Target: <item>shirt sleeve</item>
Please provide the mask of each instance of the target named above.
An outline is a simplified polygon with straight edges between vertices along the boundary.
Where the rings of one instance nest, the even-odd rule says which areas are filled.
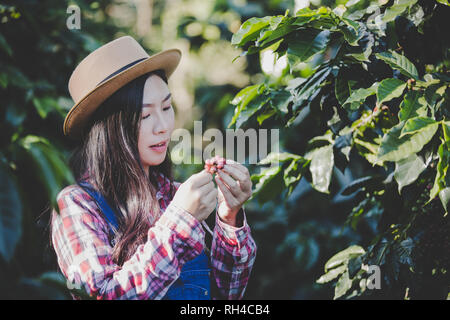
[[[58,196],[57,200],[60,214],[53,210],[52,217],[52,241],[61,271],[70,283],[81,285],[89,295],[97,299],[161,299],[174,281],[178,278],[182,265],[202,252],[204,245],[204,231],[197,219],[185,211],[178,208],[173,205],[169,205],[153,227],[149,228],[147,242],[139,246],[134,255],[121,266],[114,263],[112,259],[112,248],[107,238],[108,228],[105,220],[101,217],[94,201],[80,188],[71,186],[64,189]]]
[[[238,214],[238,220],[242,221],[242,227],[234,227],[223,222],[216,212],[216,221],[211,248],[212,273],[220,295],[217,299],[226,299],[231,300],[242,299],[246,288],[256,255],[257,247],[254,240],[251,235],[250,227],[247,223],[244,208]]]

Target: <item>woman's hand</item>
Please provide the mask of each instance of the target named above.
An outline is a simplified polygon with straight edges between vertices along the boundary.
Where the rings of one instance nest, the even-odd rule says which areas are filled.
[[[172,201],[172,203],[176,206],[183,209],[188,212],[200,222],[206,219],[216,207],[218,192],[212,181],[212,175],[204,170],[193,175],[180,185]]]
[[[232,226],[236,226],[236,216],[242,206],[252,195],[252,184],[249,173],[247,168],[239,163],[227,159],[224,168],[218,171],[215,180],[218,186],[218,210],[217,212],[222,221]]]

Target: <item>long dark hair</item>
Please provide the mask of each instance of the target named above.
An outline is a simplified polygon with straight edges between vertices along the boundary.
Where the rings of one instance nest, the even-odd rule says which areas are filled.
[[[158,182],[157,177],[162,173],[170,182],[170,192],[172,197],[174,192],[169,151],[163,163],[157,166],[149,167],[149,175],[145,172],[140,159],[138,148],[138,138],[141,119],[144,84],[150,75],[155,74],[159,76],[167,83],[167,79],[163,70],[156,70],[138,77],[118,90],[110,97],[96,110],[87,126],[80,144],[75,149],[69,159],[69,164],[78,183],[88,173],[88,180],[106,199],[113,208],[119,208],[117,218],[119,226],[117,232],[113,249],[113,261],[121,265],[133,255],[139,245],[145,243],[149,227],[159,218],[160,208],[156,196]]]

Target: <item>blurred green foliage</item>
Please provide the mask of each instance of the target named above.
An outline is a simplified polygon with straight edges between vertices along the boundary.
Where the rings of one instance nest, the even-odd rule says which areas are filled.
[[[386,149],[386,166],[376,165],[376,152],[384,132],[398,122],[396,112],[402,121],[417,116],[442,121],[441,113],[449,104],[444,104],[432,115],[427,107],[441,102],[448,93],[437,84],[434,73],[446,74],[448,67],[448,44],[436,29],[440,20],[423,21],[446,12],[442,0],[431,16],[423,4],[394,8],[391,1],[347,0],[305,1],[187,0],[138,2],[106,1],[17,0],[0,2],[0,94],[0,298],[70,298],[63,276],[57,272],[56,257],[49,246],[48,219],[58,191],[74,181],[66,162],[73,143],[62,136],[63,119],[72,104],[67,88],[69,76],[78,62],[94,49],[118,36],[130,33],[151,53],[175,46],[183,50],[183,60],[171,82],[179,125],[192,129],[192,120],[202,120],[205,128],[225,130],[230,123],[245,128],[279,128],[283,153],[280,167],[265,171],[256,166],[248,166],[254,174],[255,197],[245,207],[258,249],[258,256],[244,297],[250,299],[327,299],[332,297],[336,287],[315,283],[323,274],[323,266],[331,270],[329,258],[349,246],[358,244],[331,261],[339,261],[333,266],[354,276],[361,264],[361,252],[407,252],[411,246],[403,217],[413,201],[417,212],[430,212],[423,204],[430,199],[421,193],[439,171],[432,193],[447,187],[446,165],[441,161],[446,153],[444,127],[425,120],[411,121],[403,133],[412,136],[423,130],[440,132],[432,137],[432,161],[422,155],[393,163],[396,153]],[[438,218],[416,215],[419,227],[412,222],[409,228],[428,234],[427,244],[432,246],[443,239],[430,236]],[[264,104],[251,103],[245,108],[233,104],[234,97],[245,94],[244,88],[258,88]],[[355,23],[378,9],[391,17],[382,23],[374,18],[374,31],[362,30]],[[77,4],[81,10],[81,31],[66,28],[67,6]],[[441,296],[433,281],[433,275],[421,278],[416,288],[422,288],[424,297]],[[382,297],[404,297],[403,278],[384,286],[394,290],[380,293]],[[387,255],[383,257],[386,266],[404,270],[408,256]],[[176,165],[175,180],[182,181],[202,166]],[[377,100],[391,109],[380,109],[375,124],[367,120]],[[297,26],[288,23],[304,5],[309,5]],[[415,76],[420,93],[399,82]],[[359,128],[352,134],[341,130],[352,123]],[[386,241],[386,230],[400,237]],[[332,15],[328,9],[318,9],[323,5],[336,9]],[[434,200],[438,214],[443,208]],[[431,270],[435,265],[429,264],[423,270]],[[449,80],[439,78],[440,84]],[[449,257],[442,251],[440,257]]]
[[[450,185],[449,175],[450,115],[449,38],[439,36],[438,30],[448,30],[449,5],[431,1],[403,0],[371,2],[349,1],[332,9],[328,7],[303,8],[292,14],[253,17],[244,22],[232,38],[232,44],[245,50],[243,55],[273,53],[275,63],[282,66],[282,72],[265,78],[263,83],[249,86],[241,90],[233,101],[235,112],[230,124],[238,128],[266,125],[285,128],[284,153],[271,154],[260,162],[261,172],[252,176],[256,184],[255,197],[262,203],[269,201],[279,208],[286,202],[296,201],[295,215],[302,215],[304,202],[296,198],[296,191],[302,192],[307,185],[339,202],[350,204],[341,236],[348,230],[354,230],[362,239],[350,239],[352,245],[336,254],[325,263],[325,272],[316,282],[320,284],[333,283],[335,298],[389,298],[400,299],[433,298],[446,299],[449,292],[449,259],[450,245],[448,216]],[[305,257],[301,254],[311,247],[316,228],[304,229],[306,220],[297,224],[288,219],[286,235],[279,250],[291,243],[291,253],[303,263],[319,255],[311,249]],[[379,267],[380,288],[372,289],[371,265]],[[333,216],[343,212],[326,203]],[[301,140],[290,136],[302,132]],[[263,167],[276,161],[277,166]],[[335,237],[326,239],[335,243]],[[289,143],[292,138],[299,144]],[[282,208],[283,215],[290,212]],[[317,245],[316,252],[324,247]]]

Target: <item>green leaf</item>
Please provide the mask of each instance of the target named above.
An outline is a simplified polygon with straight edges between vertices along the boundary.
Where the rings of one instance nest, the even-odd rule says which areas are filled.
[[[331,11],[329,8],[323,7],[319,8],[315,10],[311,10],[310,8],[304,8],[297,11],[295,15],[295,21],[291,24],[298,26],[303,26],[313,21],[317,20],[322,19],[322,22],[328,21],[332,20],[330,15]]]
[[[358,190],[359,190],[364,187],[366,188],[373,185],[375,186],[380,185],[381,179],[382,181],[382,176],[367,176],[355,180],[348,184],[342,191],[342,195],[350,195]]]
[[[399,121],[405,121],[411,118],[419,116],[426,117],[427,115],[427,104],[424,98],[420,92],[416,91],[410,91],[405,94],[405,96],[400,106],[400,110],[398,115],[399,117]]]
[[[36,97],[32,99],[34,105],[38,112],[41,117],[41,118],[45,119],[47,117],[48,113],[54,110],[58,110],[59,106],[56,100],[50,97],[47,97],[39,98]]]
[[[249,116],[257,111],[259,106],[261,106],[262,101],[261,100],[261,94],[265,89],[265,84],[258,84],[256,85],[248,86],[240,91],[234,98],[230,103],[236,106],[234,115],[231,121],[228,126],[229,129],[237,121],[241,114],[243,110],[245,110],[248,104],[257,97],[259,97],[259,100],[253,104],[253,108],[243,116],[248,119]]]
[[[285,152],[281,153],[273,153],[273,152],[269,154],[265,158],[258,163],[260,165],[265,165],[278,163],[287,161],[292,160],[299,160],[303,158],[301,156],[290,153]]]
[[[419,79],[418,72],[416,68],[413,63],[409,61],[406,57],[395,52],[392,51],[390,52],[377,53],[376,56],[380,59],[384,61],[390,66],[394,69],[398,70],[404,75],[410,78]]]
[[[436,131],[439,125],[439,123],[434,120],[434,119],[426,117],[417,117],[407,120],[403,128],[402,129],[400,137],[401,138],[406,135],[409,135],[414,134],[422,130],[427,127],[432,126],[436,129],[433,130]]]
[[[310,166],[310,170],[312,177],[312,185],[317,191],[325,193],[329,193],[328,189],[331,179],[334,162],[333,145],[329,145],[314,150],[305,155],[305,158],[311,160]]]
[[[12,49],[11,48],[7,42],[3,35],[0,34],[0,47],[8,56],[12,57],[13,53]]]
[[[439,192],[439,197],[446,212],[448,213],[449,211],[450,193],[450,187],[447,187],[443,189]]]
[[[236,120],[236,128],[240,128],[244,123],[259,111],[264,109],[267,105],[269,101],[270,98],[266,95],[265,94],[261,94],[261,95],[256,96],[256,98],[251,101],[250,102],[246,107],[241,110],[236,118],[232,118]]]
[[[342,25],[338,27],[338,30],[344,35],[344,39],[352,46],[358,46],[358,40],[360,39],[361,35],[359,32],[359,25],[355,22],[351,20],[344,18],[342,20],[347,25]]]
[[[277,114],[277,110],[271,107],[265,110],[260,114],[257,117],[258,124],[261,126],[264,121],[268,119]],[[244,118],[243,120],[245,120]]]
[[[260,33],[260,35],[254,45],[259,48],[259,50],[266,48],[280,40],[286,41],[287,35],[298,28],[298,26],[292,25],[294,18],[280,16],[276,16],[270,21],[270,25],[264,28]]]
[[[333,256],[326,262],[325,267],[325,272],[328,272],[330,269],[335,268],[343,264],[345,264],[352,258],[356,257],[365,253],[365,251],[361,246],[353,245],[344,250],[339,252]]]
[[[386,10],[382,19],[384,22],[388,22],[393,21],[396,17],[401,15],[406,10],[417,2],[417,0],[396,0],[392,6],[386,9]]]
[[[419,152],[423,147],[426,144],[430,141],[436,132],[437,126],[430,125],[425,127],[417,132],[417,133],[400,137],[402,129],[406,122],[402,121],[397,125],[393,127],[384,135],[379,148],[377,158],[377,162],[386,161],[398,161],[409,157],[411,154]]]
[[[293,98],[293,97],[289,91],[283,90],[272,90],[269,94],[270,102],[271,106],[277,110],[278,110],[285,114],[288,113],[288,107],[291,102],[292,102]]]
[[[340,69],[337,76],[335,80],[335,94],[338,101],[342,106],[344,103],[348,98],[351,94],[351,88],[348,81],[348,71],[344,69]]]
[[[257,182],[255,188],[253,192],[252,198],[258,196],[259,202],[266,202],[272,200],[277,194],[281,193],[282,189],[284,188],[284,184],[282,178],[282,170],[281,166],[277,166],[264,169],[258,174],[252,175],[251,180]]]
[[[55,207],[57,206],[56,198],[63,186],[75,182],[69,167],[65,163],[58,152],[46,139],[36,136],[29,135],[19,140],[18,139],[18,144],[26,151],[31,161],[35,167],[35,171],[39,179],[40,183],[44,186],[51,204]]]
[[[343,273],[336,284],[334,298],[332,299],[337,299],[341,297],[346,294],[348,290],[350,290],[352,285],[352,281],[350,280],[348,270],[347,271]]]
[[[450,139],[448,139],[448,135],[450,135],[450,126],[443,123],[444,133],[445,139],[441,139],[442,142],[438,149],[438,154],[439,158],[436,175],[435,179],[434,184],[430,192],[430,201],[434,199],[441,191],[447,187],[450,187],[450,183],[448,175],[448,169],[450,165]]]
[[[368,97],[376,93],[379,83],[376,82],[370,87],[366,89],[365,88],[361,88],[354,91],[352,93],[348,99],[343,104],[344,108],[349,108],[353,110],[357,109],[367,98]]]
[[[22,230],[21,226],[22,222],[22,211],[23,209],[17,183],[14,176],[9,168],[2,163],[0,163],[0,254],[6,262],[10,262],[14,254],[17,245],[22,235]]]
[[[305,101],[310,101],[317,95],[322,84],[326,79],[330,73],[332,69],[329,67],[324,67],[319,70],[304,83],[300,85],[300,89],[296,92],[294,90],[294,104],[293,109],[295,111],[304,104]]]
[[[381,103],[389,101],[402,95],[403,92],[406,86],[406,83],[400,80],[392,78],[388,78],[381,81],[377,89],[377,104],[381,104]]]
[[[347,266],[343,265],[341,266],[336,268],[321,276],[316,282],[317,283],[322,284],[327,283],[333,280],[343,273],[347,270]]]
[[[292,193],[293,190],[300,180],[310,162],[311,161],[301,157],[301,158],[297,159],[293,159],[288,167],[284,170],[284,174],[283,178],[286,186],[288,189],[288,195]]]
[[[447,1],[449,0],[435,0],[438,2],[445,5],[450,6],[449,2]]]
[[[299,63],[306,62],[312,57],[316,54],[324,51],[327,46],[329,34],[329,31],[323,31],[312,29],[308,29],[304,30],[300,30],[296,32],[289,36],[286,40],[288,44],[287,56],[289,64],[291,69],[294,69]]]
[[[434,84],[429,86],[425,89],[424,97],[428,105],[432,111],[432,115],[433,114],[437,111],[438,107],[437,101],[444,95],[446,90],[448,86],[446,85],[438,84]]]
[[[395,166],[394,177],[398,184],[398,190],[401,194],[401,189],[406,186],[412,183],[416,180],[426,167],[426,166],[422,159],[415,154],[413,154],[408,157],[397,162],[396,162]]]
[[[3,73],[0,73],[0,86],[5,89],[7,88],[8,84],[8,78],[7,74]]]
[[[265,27],[269,25],[271,20],[273,20],[273,17],[268,16],[260,18],[258,17],[253,17],[249,19],[243,23],[238,31],[232,36],[231,43],[232,45],[241,46],[250,41],[257,39],[261,30]]]

